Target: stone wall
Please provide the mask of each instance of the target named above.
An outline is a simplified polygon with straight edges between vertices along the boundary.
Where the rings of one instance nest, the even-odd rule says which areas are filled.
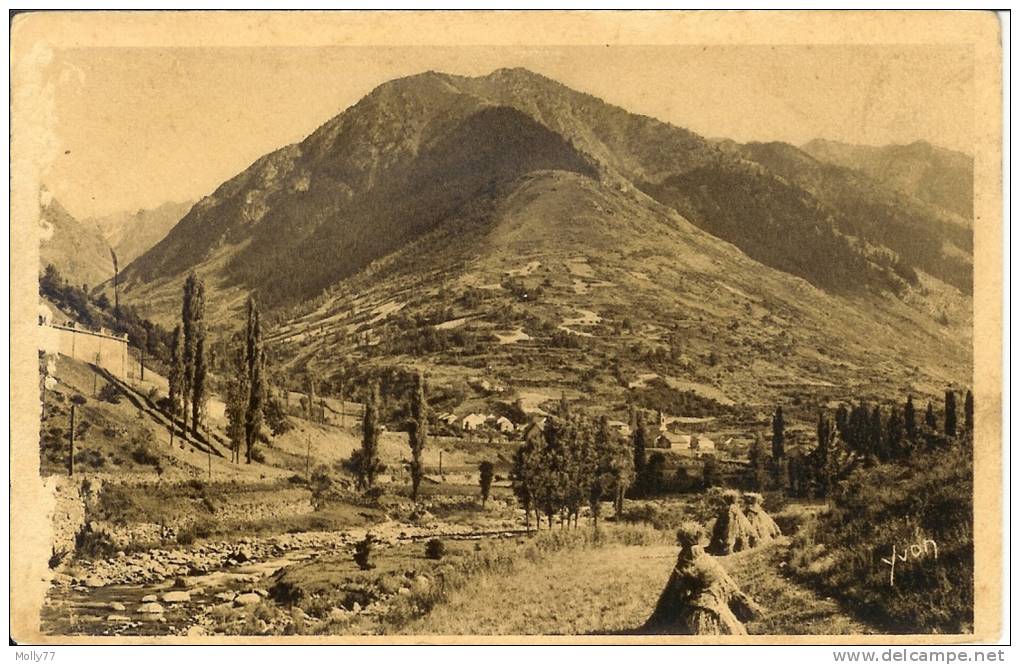
[[[55,501],[51,522],[53,533],[52,545],[55,551],[63,550],[69,553],[73,551],[75,546],[75,537],[84,525],[86,517],[85,500],[82,490],[81,479],[63,476],[52,476],[44,479],[45,485],[52,491]]]
[[[67,357],[102,367],[120,379],[128,379],[129,363],[126,336],[122,337],[101,333],[61,326],[47,325],[39,325],[39,337],[41,350],[51,353],[58,353]]]

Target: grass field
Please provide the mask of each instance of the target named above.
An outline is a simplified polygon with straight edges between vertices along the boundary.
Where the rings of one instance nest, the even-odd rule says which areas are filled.
[[[425,617],[402,628],[404,634],[552,635],[571,634],[628,634],[639,628],[651,613],[670,574],[678,550],[671,545],[639,546],[612,545],[600,548],[557,552],[538,562],[521,562],[510,575],[481,575],[464,588],[453,593]],[[875,632],[846,615],[834,600],[821,597],[777,573],[788,545],[783,542],[719,559],[742,588],[766,608],[766,616],[747,625],[751,634],[849,634]]]

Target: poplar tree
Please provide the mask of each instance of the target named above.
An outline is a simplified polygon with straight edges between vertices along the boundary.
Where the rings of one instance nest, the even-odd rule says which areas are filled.
[[[490,494],[491,486],[494,474],[494,464],[490,461],[486,460],[479,463],[479,480],[482,505],[484,507]]]
[[[181,394],[183,421],[183,430],[186,436],[188,428],[189,405],[193,389],[195,362],[195,352],[196,342],[194,328],[193,302],[195,295],[197,277],[193,271],[185,280],[183,291],[181,321],[183,339],[182,350],[182,359],[183,369],[181,384],[182,390]]]
[[[773,472],[777,485],[780,481],[781,467],[785,454],[785,426],[783,412],[781,406],[777,406],[772,421],[772,452]]]
[[[956,397],[955,392],[950,389],[945,392],[945,412],[944,416],[945,434],[947,438],[955,438],[957,433]]]
[[[936,433],[937,422],[932,403],[930,400],[927,405],[927,408],[925,416],[925,423],[928,429],[932,433]]]
[[[369,399],[366,405],[362,426],[363,431],[361,447],[354,452],[346,465],[357,477],[359,488],[365,491],[373,489],[377,477],[385,468],[380,459],[378,446],[380,433],[379,417],[378,412],[380,399],[378,382],[373,382],[370,389]]]
[[[633,432],[632,438],[633,465],[635,474],[634,485],[636,492],[639,496],[644,495],[647,490],[648,479],[647,476],[647,458],[646,454],[647,442],[647,430],[643,413],[639,412],[636,416],[636,426]]]
[[[265,376],[265,359],[259,310],[253,297],[249,297],[248,301],[245,349],[245,368],[247,372],[247,400],[244,427],[246,454],[246,464],[252,462],[254,448],[261,434],[266,393]]]
[[[168,370],[168,395],[171,424],[171,433],[176,425],[176,419],[179,413],[183,391],[183,377],[184,373],[183,354],[183,340],[181,326],[177,325],[173,330],[170,351],[170,362]]]
[[[965,431],[969,434],[973,434],[974,422],[974,402],[972,393],[969,389],[966,393],[964,405],[964,421]]]
[[[904,410],[904,427],[906,438],[909,446],[916,442],[917,427],[916,420],[915,408],[912,400],[912,396],[908,395]]]
[[[871,455],[880,460],[885,460],[884,442],[882,435],[882,417],[880,407],[876,404],[872,410],[868,431],[868,445]]]
[[[416,372],[414,382],[414,394],[411,401],[411,418],[408,429],[409,443],[411,454],[410,472],[412,484],[412,500],[417,501],[421,481],[424,477],[423,452],[427,444],[428,432],[428,416],[424,377],[421,372]]]
[[[184,429],[187,431],[188,402],[190,398],[192,421],[191,430],[196,437],[205,405],[207,372],[206,343],[204,316],[205,304],[204,283],[192,271],[185,281],[182,304],[183,358],[184,371],[183,376]]]
[[[894,406],[891,411],[886,426],[886,447],[888,458],[904,457],[903,432],[903,425],[898,408]]]

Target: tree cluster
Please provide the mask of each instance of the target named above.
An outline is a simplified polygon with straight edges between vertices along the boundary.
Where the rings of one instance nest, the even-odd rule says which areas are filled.
[[[588,504],[596,528],[603,500],[613,498],[618,510],[622,509],[624,493],[634,480],[633,450],[613,432],[604,416],[596,422],[579,415],[560,414],[547,418],[541,437],[527,441],[515,454],[511,475],[514,492],[525,511],[528,527],[533,517],[538,528],[544,515],[549,528],[558,515],[561,526],[572,524],[576,527],[581,507]]]

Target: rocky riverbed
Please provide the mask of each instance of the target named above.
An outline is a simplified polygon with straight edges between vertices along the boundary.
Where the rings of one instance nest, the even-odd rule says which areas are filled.
[[[205,635],[209,612],[256,605],[268,596],[266,579],[281,568],[313,557],[349,551],[371,531],[381,549],[403,541],[434,538],[475,539],[515,535],[521,531],[513,522],[494,524],[486,529],[450,524],[415,525],[391,521],[367,529],[327,532],[308,532],[202,543],[194,546],[129,553],[119,552],[116,557],[88,562],[77,562],[56,573],[41,616],[43,631],[59,634],[116,635]],[[256,634],[269,628],[265,621],[256,617],[250,631]],[[380,611],[380,607],[360,606],[345,611],[370,613]],[[420,580],[409,580],[409,584],[428,582]]]

